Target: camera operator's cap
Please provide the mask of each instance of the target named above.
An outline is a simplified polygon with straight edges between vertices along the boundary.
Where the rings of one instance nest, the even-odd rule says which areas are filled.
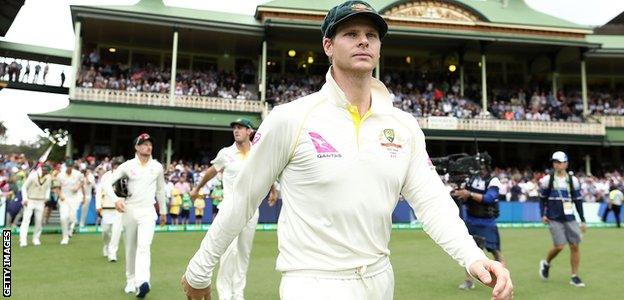
[[[368,17],[376,26],[379,32],[379,37],[383,38],[386,34],[388,30],[388,26],[386,22],[371,5],[363,1],[347,1],[332,8],[327,14],[321,26],[321,30],[324,37],[330,38],[334,36],[337,26],[341,23],[351,18],[352,17],[360,15]]]
[[[230,127],[234,127],[234,125],[240,125],[247,128],[252,129],[253,129],[253,126],[251,121],[245,118],[240,118],[230,123]]]
[[[561,151],[556,151],[558,152],[554,152],[551,158],[551,161],[566,162],[568,162],[568,158],[566,154],[565,153]]]
[[[153,140],[150,135],[146,133],[141,133],[135,140],[135,146],[140,145],[145,142],[148,141],[152,142],[153,144]]]

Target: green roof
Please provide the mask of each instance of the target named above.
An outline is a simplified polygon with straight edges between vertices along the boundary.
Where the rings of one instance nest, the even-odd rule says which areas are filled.
[[[160,0],[143,0],[133,5],[102,6],[98,5],[80,6],[71,6],[72,11],[94,9],[100,12],[107,11],[112,14],[124,14],[134,18],[138,17],[142,19],[154,19],[169,20],[175,23],[203,23],[207,22],[220,23],[225,26],[229,25],[233,26],[256,27],[260,30],[262,25],[251,15],[229,13],[225,12],[167,6]]]
[[[36,120],[54,120],[67,122],[104,123],[108,122],[119,124],[137,123],[142,124],[152,124],[156,126],[169,127],[203,127],[207,129],[229,129],[231,121],[240,118],[246,118],[252,121],[256,128],[261,122],[261,116],[257,113],[248,113],[228,111],[218,111],[191,109],[151,106],[145,106],[118,104],[112,104],[99,102],[83,101],[78,101],[72,100],[67,107],[59,110],[43,114],[31,114],[30,117]]]
[[[562,19],[542,13],[531,8],[523,0],[508,0],[507,7],[503,7],[501,0],[446,0],[445,2],[455,3],[462,7],[466,8],[484,17],[487,21],[495,23],[525,25],[580,29],[590,30],[590,27],[570,22]],[[307,10],[320,11],[327,11],[336,5],[337,1],[327,0],[301,1],[295,0],[273,0],[257,7]],[[378,0],[369,0],[368,3],[380,12],[407,1]]]
[[[624,50],[624,36],[620,35],[588,35],[586,38],[587,41],[593,43],[601,44],[603,49],[619,49]]]
[[[47,57],[49,62],[64,64],[71,63],[71,59],[73,54],[72,50],[59,49],[26,44],[14,43],[15,42],[0,41],[0,55],[15,56],[15,58],[21,58],[35,60],[45,61]]]

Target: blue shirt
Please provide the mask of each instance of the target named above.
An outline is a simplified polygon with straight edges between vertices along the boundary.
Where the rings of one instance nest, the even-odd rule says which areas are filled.
[[[547,198],[546,204],[542,208],[542,215],[547,217],[547,219],[565,222],[575,220],[575,216],[572,209],[574,205],[583,223],[585,220],[582,207],[582,196],[580,190],[580,185],[579,181],[576,177],[572,176],[573,186],[572,191],[570,188],[568,173],[564,176],[555,176],[552,189],[548,193],[548,188],[551,174],[544,176],[540,181],[541,194],[542,198]],[[576,199],[573,202],[571,195]],[[567,205],[567,209],[563,208]]]

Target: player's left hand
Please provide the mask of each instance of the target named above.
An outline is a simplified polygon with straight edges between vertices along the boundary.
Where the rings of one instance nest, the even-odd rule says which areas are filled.
[[[582,233],[586,233],[587,229],[587,227],[586,223],[582,222],[580,225],[580,228]]]
[[[486,285],[493,288],[492,297],[493,300],[513,299],[513,285],[509,271],[499,262],[487,259],[489,260],[479,260],[473,263],[470,267],[470,274]]]
[[[183,275],[181,279],[181,285],[183,290],[186,295],[188,300],[211,300],[211,286],[206,287],[208,288],[200,289],[196,289],[191,286],[186,279],[184,275]]]
[[[166,225],[167,220],[167,216],[162,214],[160,216],[159,214],[160,226],[163,227]]]

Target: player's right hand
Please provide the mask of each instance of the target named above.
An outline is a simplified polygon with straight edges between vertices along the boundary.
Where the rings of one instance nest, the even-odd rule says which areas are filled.
[[[115,206],[116,210],[122,213],[125,212],[125,204],[123,200],[119,200],[115,202]]]
[[[181,279],[181,285],[184,292],[187,297],[187,300],[211,300],[211,286],[206,287],[208,288],[200,289],[196,289],[191,286],[186,279],[184,275],[183,275]]]
[[[197,190],[196,189],[192,189],[189,193],[189,194],[191,198],[191,199],[195,199],[198,195],[199,194]]]
[[[549,219],[545,216],[543,216],[542,219],[543,224],[547,224],[549,223]]]

